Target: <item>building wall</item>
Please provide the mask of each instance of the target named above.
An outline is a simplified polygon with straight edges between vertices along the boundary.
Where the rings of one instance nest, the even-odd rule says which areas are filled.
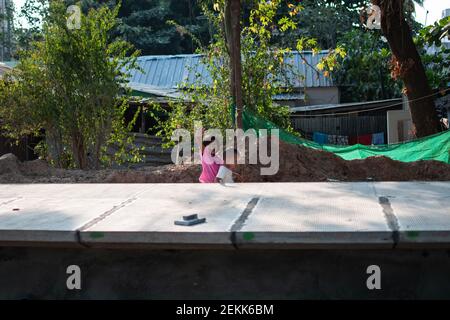
[[[366,104],[357,104],[353,105],[349,104],[345,104],[338,107],[312,111],[298,111],[291,115],[292,127],[303,134],[307,137],[315,132],[319,132],[330,135],[355,136],[360,136],[369,134],[384,133],[386,142],[387,134],[387,116],[386,114],[388,110],[397,110],[402,108],[401,99],[393,99],[391,100],[369,102]]]
[[[409,110],[392,110],[387,112],[387,131],[388,143],[390,144],[402,142],[412,140],[414,139],[412,119],[411,120],[411,115]]]
[[[338,87],[319,87],[315,88],[306,88],[306,99],[282,100],[275,100],[278,105],[288,106],[293,108],[294,107],[313,105],[332,104],[340,104],[340,93]]]
[[[379,115],[343,116],[337,117],[333,116],[329,117],[293,117],[291,121],[294,129],[302,133],[306,136],[314,132],[319,132],[331,135],[356,136],[378,133],[387,133],[386,120],[386,113],[380,113]]]
[[[332,104],[336,104],[340,103],[340,93],[338,87],[322,87],[318,88],[308,88],[306,91],[306,105],[311,105]]]

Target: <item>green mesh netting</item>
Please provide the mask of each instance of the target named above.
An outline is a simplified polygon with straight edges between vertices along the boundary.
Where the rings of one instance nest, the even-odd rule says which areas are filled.
[[[387,145],[367,146],[359,144],[350,146],[323,145],[295,136],[280,128],[280,139],[288,143],[297,144],[316,149],[324,150],[335,154],[346,160],[364,159],[373,156],[384,156],[396,160],[404,162],[410,162],[422,160],[435,160],[444,162],[450,165],[450,130],[434,135],[409,142]],[[252,128],[256,130],[278,128],[275,124],[265,119],[246,109],[243,113],[243,125],[245,130]]]

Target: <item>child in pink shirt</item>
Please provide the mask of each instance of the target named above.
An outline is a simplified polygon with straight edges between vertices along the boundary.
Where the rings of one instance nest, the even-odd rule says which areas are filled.
[[[201,157],[202,171],[201,175],[198,180],[202,183],[214,183],[216,179],[216,176],[218,172],[220,167],[223,163],[222,159],[215,154],[215,151],[210,149],[209,146],[214,140],[212,137],[211,141],[203,142],[203,149],[201,153]]]

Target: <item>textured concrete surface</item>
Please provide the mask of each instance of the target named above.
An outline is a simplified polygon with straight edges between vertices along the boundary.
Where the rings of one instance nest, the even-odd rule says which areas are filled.
[[[149,186],[143,185],[98,185],[81,184],[77,185],[41,185],[0,185],[0,243],[19,242],[45,244],[59,243],[71,246],[78,245],[77,230],[106,212],[135,197],[146,190]]]
[[[245,245],[259,244],[302,245],[320,245],[329,246],[347,244],[355,245],[360,244],[383,245],[392,246],[391,231],[385,220],[377,198],[374,194],[373,184],[368,183],[297,183],[293,184],[266,184],[261,191],[260,200],[238,235],[240,244]]]
[[[114,247],[156,247],[172,249],[200,246],[238,248],[265,247],[292,248],[344,248],[353,246],[371,248],[413,247],[420,245],[439,245],[448,246],[450,242],[450,182],[362,182],[358,183],[302,183],[211,185],[187,184],[72,184],[0,185],[0,245],[50,245]],[[174,225],[174,221],[185,215],[194,213],[207,218],[207,223],[188,227]]]
[[[424,243],[450,243],[450,183],[442,182],[429,183],[421,182],[409,183],[405,184],[397,182],[385,182],[375,185],[377,196],[384,196],[388,197],[399,226],[399,245],[410,245]]]
[[[197,184],[188,185],[184,184],[174,184],[168,185],[156,184],[140,195],[138,199],[102,220],[88,228],[81,233],[81,240],[90,245],[102,245],[118,243],[133,244],[152,244],[181,245],[185,244],[222,245],[230,245],[230,235],[229,231],[233,223],[242,213],[254,194],[252,189],[244,189],[233,186],[223,187],[217,185],[207,188],[203,185]],[[173,224],[175,220],[181,220],[183,216],[197,213],[199,217],[207,219],[205,223],[193,226],[181,226]]]

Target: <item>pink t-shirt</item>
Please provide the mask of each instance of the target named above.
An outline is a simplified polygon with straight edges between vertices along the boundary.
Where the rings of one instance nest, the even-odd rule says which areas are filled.
[[[203,151],[203,155],[201,155],[202,171],[201,175],[198,180],[202,183],[214,183],[215,179],[220,167],[223,163],[222,159],[220,157],[216,156],[212,156],[208,147],[209,146],[205,147]]]

